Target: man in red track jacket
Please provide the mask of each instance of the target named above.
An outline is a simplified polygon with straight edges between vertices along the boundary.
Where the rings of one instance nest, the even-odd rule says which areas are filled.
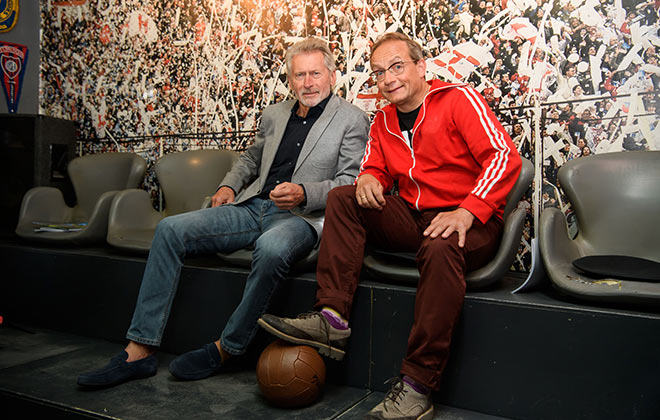
[[[293,320],[265,314],[258,322],[269,332],[291,342],[315,346],[323,354],[339,360],[344,356],[343,348],[351,332],[348,323],[353,298],[360,275],[365,244],[369,241],[395,251],[416,251],[420,275],[415,304],[415,319],[409,335],[407,353],[401,367],[401,378],[396,379],[387,397],[366,416],[372,419],[432,419],[433,409],[430,391],[439,387],[441,375],[447,361],[453,328],[461,311],[465,290],[465,274],[482,266],[492,259],[498,246],[503,224],[502,218],[506,197],[520,174],[521,160],[511,139],[487,105],[483,97],[467,85],[425,80],[426,67],[421,47],[401,33],[388,33],[379,38],[372,47],[370,60],[372,73],[381,94],[392,103],[376,113],[361,166],[361,171],[354,185],[335,188],[329,194],[317,271],[318,286],[316,308],[320,311],[304,314]],[[399,194],[387,194],[396,185]]]

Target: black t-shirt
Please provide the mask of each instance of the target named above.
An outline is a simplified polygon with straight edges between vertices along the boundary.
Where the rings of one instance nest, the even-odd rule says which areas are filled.
[[[399,122],[399,126],[404,136],[404,138],[408,143],[411,148],[413,143],[411,143],[412,137],[412,131],[419,112],[421,108],[421,104],[419,107],[412,111],[408,112],[404,112],[397,110],[397,114]]]

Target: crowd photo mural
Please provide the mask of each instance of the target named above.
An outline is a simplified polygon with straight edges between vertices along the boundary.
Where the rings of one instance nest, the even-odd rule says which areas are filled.
[[[594,154],[628,150],[659,150],[660,29],[659,18],[660,1],[604,0],[329,0],[313,1],[291,0],[48,0],[41,2],[40,114],[76,121],[78,126],[81,154],[123,149],[139,152],[152,164],[162,153],[193,148],[222,147],[242,150],[250,143],[264,107],[289,96],[283,59],[287,47],[306,35],[326,39],[338,62],[335,92],[370,113],[385,104],[369,78],[369,47],[381,33],[392,31],[406,32],[423,46],[426,56],[428,77],[470,84],[487,100],[512,137],[522,156],[534,161],[541,175],[522,204],[530,214],[514,270],[529,270],[534,216],[543,206],[557,206],[570,215],[570,207],[557,184],[557,170],[567,161]],[[157,197],[157,183],[151,171],[144,185]]]

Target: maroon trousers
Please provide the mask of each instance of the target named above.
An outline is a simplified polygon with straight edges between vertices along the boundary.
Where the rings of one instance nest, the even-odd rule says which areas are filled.
[[[411,210],[399,196],[386,196],[387,203],[382,210],[365,209],[359,206],[355,197],[355,185],[337,187],[329,192],[326,208],[326,214],[317,268],[317,278],[318,286],[316,307],[330,306],[349,319],[353,298],[359,280],[366,242],[372,243],[392,251],[418,252],[416,258],[420,279],[417,288],[414,312],[414,322],[409,335],[406,355],[401,365],[401,373],[433,389],[438,389],[442,372],[447,362],[453,328],[461,312],[465,291],[465,274],[486,264],[495,255],[502,229],[502,221],[493,216],[485,225],[476,219],[467,234],[463,249],[458,246],[458,234],[453,234],[448,239],[424,237],[423,232],[437,214],[438,210],[419,211]]]

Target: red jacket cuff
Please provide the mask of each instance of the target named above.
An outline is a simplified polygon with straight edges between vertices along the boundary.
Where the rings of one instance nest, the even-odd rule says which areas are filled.
[[[466,198],[459,206],[471,212],[481,223],[485,224],[495,212],[493,208],[487,203],[471,194],[469,194]]]

